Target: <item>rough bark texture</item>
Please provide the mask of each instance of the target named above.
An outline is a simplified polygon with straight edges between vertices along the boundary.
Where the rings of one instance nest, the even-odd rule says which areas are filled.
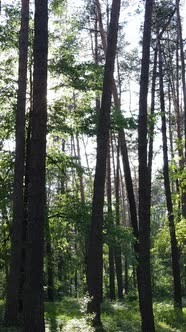
[[[19,301],[19,293],[21,265],[22,237],[22,229],[24,214],[23,186],[24,172],[24,166],[25,130],[25,117],[26,97],[27,75],[27,65],[28,43],[29,6],[29,0],[22,0],[21,19],[21,27],[19,41],[19,61],[18,84],[17,111],[16,109],[16,151],[15,162],[14,185],[13,210],[13,220],[11,236],[11,253],[10,266],[7,290],[7,295],[5,319],[6,324],[11,325],[15,325],[18,323]]]
[[[48,44],[48,0],[35,0],[35,17],[34,22],[35,26],[34,45],[34,62],[33,85],[33,101],[31,143],[31,149],[29,171],[28,206],[28,220],[26,246],[26,264],[23,308],[23,332],[45,332],[44,319],[43,288],[43,254],[45,211],[45,167],[46,145],[47,102],[47,66]]]
[[[139,109],[138,141],[139,171],[139,254],[138,277],[138,284],[140,308],[142,323],[142,332],[151,332],[155,331],[152,304],[151,274],[150,265],[150,216],[148,206],[149,184],[147,157],[147,103],[148,87],[149,73],[150,51],[151,29],[153,0],[146,1],[144,26],[143,37],[142,63],[141,66],[140,92]]]
[[[95,317],[94,321],[95,325],[100,324],[100,319],[102,295],[102,267],[103,263],[102,250],[102,238],[103,216],[104,194],[106,167],[106,162],[109,137],[110,115],[112,87],[112,80],[114,69],[114,65],[117,41],[118,24],[120,9],[120,0],[113,0],[111,14],[111,18],[108,36],[108,43],[105,66],[103,84],[103,89],[100,113],[99,118],[97,138],[97,148],[96,167],[94,185],[93,203],[92,212],[92,217],[88,248],[87,275],[89,295],[92,297],[88,307],[89,312],[95,313]]]
[[[165,108],[164,97],[163,76],[162,63],[161,49],[159,43],[159,66],[160,88],[160,98],[162,126],[162,130],[163,152],[163,164],[164,182],[166,198],[169,224],[169,228],[171,241],[172,269],[173,271],[174,299],[174,304],[175,308],[182,309],[181,288],[180,270],[179,263],[179,253],[177,241],[176,237],[174,220],[173,207],[171,195],[170,182],[169,174],[168,151],[167,143],[166,124]]]

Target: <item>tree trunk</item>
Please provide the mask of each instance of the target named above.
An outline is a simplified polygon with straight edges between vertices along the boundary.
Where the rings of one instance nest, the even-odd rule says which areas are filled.
[[[169,172],[168,153],[167,141],[166,126],[166,121],[165,110],[164,95],[163,78],[162,61],[161,48],[159,42],[159,67],[160,89],[160,99],[161,109],[162,129],[163,151],[163,159],[164,165],[163,163],[164,182],[166,198],[169,224],[169,228],[171,241],[172,269],[173,271],[174,289],[174,304],[175,308],[182,309],[181,288],[180,270],[179,263],[179,253],[176,236],[175,230],[174,219],[173,207],[172,202],[170,184]]]
[[[148,164],[149,182],[149,192],[148,196],[149,200],[149,205],[148,210],[149,208],[149,213],[150,215],[151,203],[151,187],[152,169],[153,152],[154,134],[154,120],[155,102],[155,94],[156,86],[157,68],[157,55],[158,53],[157,44],[154,53],[154,60],[153,69],[152,80],[151,99],[151,116],[149,128],[149,136],[150,134],[149,141],[149,145],[148,160]]]
[[[26,245],[26,258],[25,281],[24,289],[23,312],[23,332],[45,332],[44,317],[43,288],[43,255],[44,235],[45,213],[45,168],[46,146],[47,101],[47,68],[48,46],[48,0],[35,0],[35,8],[34,29],[35,33],[34,38],[34,62],[33,85],[33,100],[31,146],[29,173],[28,204],[28,219]]]
[[[138,227],[137,212],[134,192],[130,167],[129,161],[128,152],[125,135],[125,131],[121,129],[120,131],[119,129],[119,144],[120,146],[123,163],[125,180],[127,191],[127,197],[129,202],[130,210],[131,222],[134,236],[136,240],[135,242],[134,240],[134,249],[136,256],[137,259],[138,255]],[[96,0],[97,11],[98,13],[99,26],[102,43],[103,49],[105,54],[106,54],[107,44],[103,27],[101,10],[99,0]],[[114,104],[117,109],[120,110],[120,103],[117,91],[116,83],[113,77],[112,90],[114,100]]]
[[[84,186],[83,175],[81,170],[79,173],[80,190],[81,202],[83,206],[85,203],[85,199]],[[77,132],[76,136],[77,149],[77,153],[78,161],[80,168],[81,166],[81,154],[80,150],[79,137]]]
[[[149,199],[149,179],[147,157],[147,102],[148,88],[149,74],[150,52],[151,28],[153,4],[153,0],[146,1],[144,26],[143,37],[142,63],[141,68],[140,90],[139,111],[138,140],[139,171],[139,254],[138,277],[138,284],[140,308],[142,323],[142,332],[151,332],[155,331],[152,303],[151,273],[150,266],[150,217],[148,205]]]
[[[19,312],[23,312],[23,294],[24,290],[25,274],[25,269],[26,249],[26,237],[28,218],[28,196],[29,176],[29,172],[30,152],[30,145],[31,125],[32,104],[32,100],[31,102],[29,116],[29,121],[27,130],[26,145],[26,153],[25,170],[25,174],[24,195],[24,218],[22,228],[22,241],[21,262],[21,275],[19,289],[20,294],[19,299]],[[32,87],[30,95],[32,96]]]
[[[115,278],[114,259],[114,245],[112,241],[109,244],[109,296],[111,300],[115,300]],[[108,213],[109,225],[113,225],[113,221],[112,204],[112,197],[111,178],[111,174],[110,155],[110,143],[108,147],[107,164],[107,195]]]
[[[22,237],[22,228],[24,216],[23,182],[24,176],[24,162],[25,154],[24,156],[25,142],[25,116],[26,98],[27,76],[27,66],[28,44],[28,35],[29,13],[29,0],[22,0],[21,17],[21,27],[19,41],[19,61],[18,84],[17,109],[16,110],[16,149],[15,162],[14,185],[13,208],[13,219],[11,241],[11,253],[9,274],[7,290],[6,308],[5,317],[5,323],[9,325],[15,325],[18,323],[19,301],[19,293],[21,265]]]
[[[185,60],[183,44],[182,32],[182,28],[180,14],[179,0],[176,0],[177,18],[178,34],[180,45],[181,64],[182,74],[182,82],[183,94],[183,98],[184,118],[184,135],[185,143],[184,145],[185,151],[183,164],[185,165],[186,163],[186,86],[185,67]],[[186,185],[184,184],[185,180],[185,178],[183,178],[182,181],[183,181],[182,188],[182,215],[186,220]]]
[[[119,129],[119,141],[123,163],[125,180],[126,183],[127,193],[130,209],[132,227],[133,229],[133,233],[136,239],[138,238],[138,229],[137,212],[135,198],[133,187],[132,179],[129,161],[128,154],[127,143],[126,145],[125,131],[121,129],[120,131]],[[96,0],[96,4],[98,13],[99,26],[102,43],[103,49],[105,54],[106,54],[107,44],[103,27],[101,10],[99,0]],[[116,83],[113,77],[113,82],[112,91],[114,100],[114,104],[117,109],[120,110],[120,103],[117,91]],[[138,256],[137,240],[135,243],[135,252]]]
[[[54,300],[54,271],[53,256],[52,251],[51,238],[50,229],[49,220],[46,215],[45,228],[46,254],[46,258],[47,264],[46,262],[47,268],[47,297],[48,301],[53,302]]]
[[[115,249],[115,254],[116,272],[117,281],[118,291],[118,297],[119,299],[123,299],[123,288],[122,271],[122,267],[121,250],[121,246],[117,243],[116,242]],[[117,228],[120,224],[120,200],[119,181],[119,146],[117,146],[117,158],[116,177],[115,182],[116,186],[116,190],[115,194],[116,196],[116,226]]]
[[[125,181],[126,185],[127,193],[127,198],[129,203],[130,211],[131,223],[134,236],[137,241],[139,235],[138,232],[138,226],[137,211],[135,197],[133,185],[132,181],[132,177],[130,167],[128,155],[128,151],[126,141],[125,134],[124,130],[120,130],[119,133],[119,141],[121,152],[123,164]],[[138,256],[138,243],[139,242],[135,241],[134,246],[136,257]]]
[[[125,256],[124,267],[125,276],[124,283],[125,294],[128,294],[129,288],[129,282],[128,267],[128,261],[127,256]]]
[[[101,320],[100,321],[102,294],[102,270],[103,266],[102,247],[103,208],[104,204],[104,193],[106,169],[106,162],[109,137],[110,115],[112,87],[112,80],[114,69],[114,65],[117,41],[117,36],[120,7],[120,0],[113,0],[112,7],[111,18],[108,36],[108,43],[104,73],[102,98],[98,124],[97,143],[97,150],[96,167],[94,185],[93,203],[92,212],[92,217],[88,248],[87,276],[88,284],[88,289],[91,299],[89,303],[88,309],[90,313],[95,313],[94,324],[100,326]]]

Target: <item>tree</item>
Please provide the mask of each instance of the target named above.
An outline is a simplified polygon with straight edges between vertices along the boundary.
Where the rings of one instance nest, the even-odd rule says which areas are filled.
[[[183,93],[183,100],[184,120],[184,135],[185,143],[184,145],[185,153],[183,157],[182,164],[182,168],[185,165],[186,161],[186,85],[185,66],[184,48],[183,46],[182,27],[180,13],[180,5],[178,0],[176,0],[177,18],[177,24],[178,36],[180,47],[181,68],[182,85]],[[184,183],[185,179],[183,179],[182,190],[182,214],[183,218],[186,218],[186,187]]]
[[[174,304],[175,308],[182,309],[181,286],[180,272],[179,261],[179,253],[175,230],[174,217],[173,207],[171,195],[170,180],[169,174],[168,151],[167,143],[166,122],[164,97],[163,75],[162,62],[161,46],[159,41],[159,69],[160,91],[161,117],[162,121],[162,130],[163,152],[163,158],[164,162],[163,167],[164,178],[164,182],[166,197],[168,215],[171,244],[172,268],[173,272],[174,288]]]
[[[90,313],[95,313],[94,324],[99,326],[101,322],[100,318],[102,297],[102,268],[103,264],[102,249],[103,242],[102,238],[103,218],[104,193],[106,169],[106,162],[109,138],[110,115],[112,88],[112,81],[114,69],[114,65],[117,42],[118,25],[120,9],[120,0],[113,0],[112,4],[111,17],[108,36],[108,40],[106,58],[104,73],[102,98],[98,124],[97,137],[97,148],[96,167],[94,183],[94,189],[92,211],[92,217],[89,241],[88,246],[87,275],[88,285],[88,289],[91,299],[89,303],[88,309]]]
[[[21,19],[21,24],[19,44],[19,61],[18,84],[18,90],[16,114],[16,141],[15,162],[14,185],[13,212],[13,218],[11,238],[11,255],[9,275],[7,290],[5,321],[7,325],[16,325],[18,322],[18,318],[20,298],[20,293],[21,271],[22,249],[23,244],[22,241],[22,236],[24,216],[24,194],[23,192],[24,188],[23,184],[24,176],[25,146],[25,116],[26,98],[27,76],[27,65],[28,43],[29,8],[29,0],[22,0]]]
[[[144,26],[143,35],[143,41],[142,60],[141,69],[140,88],[139,111],[138,136],[138,147],[139,169],[139,252],[138,275],[138,285],[140,309],[142,320],[142,331],[155,331],[154,322],[152,303],[151,275],[150,264],[150,216],[148,206],[149,197],[147,196],[150,194],[149,185],[148,163],[147,156],[147,102],[148,88],[149,74],[150,52],[151,30],[152,20],[153,0],[146,1]]]
[[[45,213],[45,168],[46,146],[47,103],[47,66],[48,44],[48,0],[35,0],[35,7],[34,30],[34,61],[33,84],[33,107],[32,114],[31,137],[31,145],[29,169],[28,207],[28,219],[26,243],[26,257],[25,280],[24,290],[23,311],[23,330],[26,332],[32,331],[41,332],[45,330],[44,321],[43,285],[43,253],[44,235]]]
[[[108,215],[109,225],[113,226],[113,220],[112,201],[112,196],[111,177],[111,165],[110,158],[111,160],[110,149],[110,143],[108,147],[107,164],[107,199],[108,211]],[[109,296],[111,300],[115,300],[116,296],[115,295],[115,282],[114,255],[114,246],[112,240],[110,244],[109,242]]]
[[[122,265],[121,248],[120,244],[116,244],[115,249],[115,255],[116,275],[117,279],[118,297],[119,299],[123,299],[123,289],[122,270]],[[120,168],[119,159],[119,145],[118,143],[117,150],[117,163],[116,167],[115,184],[116,208],[115,207],[116,213],[116,226],[119,226],[120,224],[120,196],[119,179],[120,181],[119,172]]]

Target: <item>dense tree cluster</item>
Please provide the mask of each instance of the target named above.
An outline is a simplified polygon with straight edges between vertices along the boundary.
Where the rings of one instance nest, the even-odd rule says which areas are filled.
[[[0,242],[0,296],[5,302],[4,326],[21,328],[25,332],[45,332],[44,301],[61,301],[65,296],[78,298],[87,297],[87,311],[90,315],[94,331],[102,331],[101,306],[105,299],[124,301],[129,297],[138,299],[141,318],[141,331],[152,332],[156,330],[156,318],[153,311],[153,301],[167,298],[172,301],[176,314],[181,315],[183,307],[182,300],[186,293],[186,241],[186,105],[185,42],[183,35],[182,1],[161,1],[155,0],[139,1],[134,18],[142,21],[138,47],[134,49],[129,45],[126,32],[129,13],[136,2],[113,0],[81,0],[75,7],[72,0],[37,0],[33,3],[28,0],[21,0],[14,4],[4,1],[1,7],[0,36],[1,53],[0,68]]]

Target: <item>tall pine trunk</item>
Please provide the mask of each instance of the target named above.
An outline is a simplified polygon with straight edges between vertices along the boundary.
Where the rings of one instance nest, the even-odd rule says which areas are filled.
[[[16,110],[16,141],[15,162],[14,185],[13,208],[13,220],[11,236],[11,253],[9,275],[7,289],[6,309],[5,316],[5,323],[9,325],[16,325],[18,321],[19,306],[21,271],[22,237],[22,230],[24,218],[24,206],[23,183],[24,179],[25,141],[25,116],[26,98],[27,76],[28,35],[29,15],[29,0],[22,0],[21,17],[21,27],[19,41],[19,61],[18,84],[17,109]]]
[[[122,261],[121,248],[120,244],[116,243],[115,248],[115,255],[116,273],[117,283],[118,293],[118,297],[119,299],[123,299],[123,290],[122,265]],[[116,226],[117,228],[120,224],[120,192],[119,179],[120,181],[119,174],[119,144],[117,147],[117,164],[116,168],[115,187],[116,207]]]
[[[186,85],[185,66],[185,60],[183,42],[182,33],[182,29],[180,13],[180,5],[178,0],[176,0],[177,17],[178,35],[180,46],[181,69],[182,75],[182,81],[183,95],[183,99],[184,119],[184,151],[185,149],[183,164],[185,167],[186,161]],[[186,220],[186,185],[184,184],[185,180],[185,176],[182,180],[183,184],[182,185],[182,215]]]
[[[35,0],[34,37],[34,61],[33,84],[33,106],[31,132],[31,146],[29,170],[28,206],[28,219],[26,243],[26,258],[25,281],[24,289],[23,312],[23,332],[45,332],[44,319],[43,286],[43,253],[44,235],[45,213],[45,168],[46,146],[47,101],[47,68],[48,46],[48,0]]]
[[[160,98],[162,126],[163,153],[163,159],[164,165],[163,163],[164,182],[166,198],[167,208],[168,213],[169,227],[171,243],[172,267],[173,272],[174,300],[174,304],[175,308],[182,309],[181,288],[180,270],[179,263],[179,253],[177,241],[176,236],[174,220],[173,206],[172,202],[171,193],[169,173],[168,152],[167,142],[166,125],[165,107],[164,98],[163,76],[162,61],[161,48],[159,42],[159,67],[160,89]]]
[[[106,163],[109,137],[110,115],[112,88],[112,81],[114,69],[115,56],[117,43],[117,37],[120,8],[120,0],[113,0],[112,5],[111,18],[108,36],[108,43],[104,73],[102,98],[98,124],[97,141],[97,148],[96,167],[94,185],[93,203],[92,210],[92,217],[88,248],[87,275],[88,285],[88,289],[91,299],[89,303],[88,309],[90,313],[95,313],[94,324],[99,326],[101,322],[100,316],[101,312],[102,293],[103,265],[103,241],[102,237],[103,219],[104,193],[106,169]]]
[[[109,243],[109,296],[111,300],[115,300],[116,296],[115,295],[115,275],[114,256],[114,244],[112,240],[111,239],[111,243]],[[111,179],[111,175],[110,150],[110,143],[108,147],[107,164],[107,195],[108,213],[109,225],[112,225],[113,227],[113,221],[112,202],[112,196]]]
[[[148,205],[150,192],[149,187],[150,184],[148,171],[147,150],[147,102],[148,88],[149,74],[150,52],[151,30],[153,4],[153,0],[146,1],[143,37],[142,63],[141,68],[140,88],[139,111],[138,138],[139,175],[139,254],[138,277],[138,281],[139,299],[142,322],[142,332],[151,332],[155,331],[152,303],[151,271],[150,262],[150,215]]]

